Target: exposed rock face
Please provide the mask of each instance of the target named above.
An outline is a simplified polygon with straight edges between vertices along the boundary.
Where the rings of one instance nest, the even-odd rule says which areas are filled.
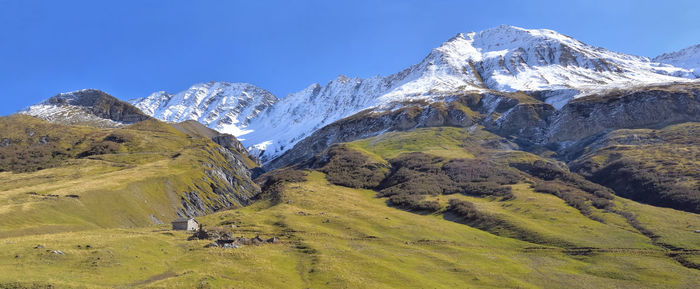
[[[91,89],[87,89],[72,93],[71,97],[66,97],[61,95],[55,96],[47,101],[51,104],[68,104],[85,107],[87,111],[99,117],[125,123],[133,123],[151,118],[129,103],[119,100],[103,91]]]
[[[244,206],[250,203],[253,198],[261,192],[260,187],[252,180],[250,171],[247,167],[234,152],[222,147],[206,149],[211,156],[208,162],[202,164],[208,179],[209,187],[199,187],[193,188],[193,191],[183,193],[181,201],[182,207],[177,214],[181,216],[192,217],[207,214],[227,207],[236,206]],[[202,195],[210,196],[203,200]]]
[[[660,86],[646,87],[610,92],[603,95],[593,95],[572,101],[558,111],[551,105],[530,96],[520,93],[498,93],[470,94],[447,97],[441,102],[427,103],[402,103],[396,110],[376,111],[367,110],[335,122],[320,129],[299,143],[280,157],[266,164],[265,169],[273,169],[282,167],[309,159],[334,143],[347,142],[380,134],[389,131],[402,131],[419,127],[442,126],[468,127],[474,124],[482,125],[494,133],[528,144],[540,146],[558,146],[562,148],[561,154],[567,153],[565,149],[579,142],[590,142],[603,133],[616,129],[627,128],[659,127],[675,123],[690,121],[700,121],[700,83],[688,83]]]
[[[94,126],[99,127],[119,127],[152,118],[130,104],[122,101],[102,91],[94,89],[84,89],[82,90],[59,94],[39,104],[30,107],[20,113],[34,116],[48,121],[66,124],[77,124]]]
[[[569,141],[577,141],[593,135],[616,129],[627,128],[661,127],[675,123],[700,120],[700,85],[677,85],[679,86],[656,87],[628,92],[623,91],[601,96],[591,96],[572,101],[551,117],[548,132],[542,142],[547,143],[555,143]]]
[[[333,123],[317,131],[309,137],[304,139],[280,157],[267,164],[264,169],[274,169],[305,161],[313,157],[334,143],[347,142],[381,134],[388,131],[403,131],[419,127],[442,126],[455,126],[466,127],[474,124],[474,119],[460,105],[455,102],[450,104],[442,103],[420,103],[404,106],[396,110],[381,112],[365,111]]]
[[[229,150],[241,161],[244,161],[244,157],[253,161],[256,165],[260,165],[260,160],[248,153],[248,152],[239,140],[235,136],[228,134],[219,132],[210,128],[209,128],[198,122],[193,120],[189,120],[183,122],[170,124],[175,128],[180,131],[193,137],[199,137],[211,139],[212,141]]]
[[[351,78],[342,75],[324,85],[313,84],[300,91],[278,99],[265,90],[246,83],[208,83],[194,85],[187,90],[173,95],[163,92],[157,92],[148,97],[131,101],[146,113],[162,120],[173,121],[195,119],[210,127],[239,137],[248,148],[266,164],[282,155],[305,138],[327,125],[370,108],[383,107],[392,103],[420,100],[432,102],[461,91],[480,93],[527,91],[537,93],[537,97],[558,109],[574,98],[596,90],[656,83],[689,82],[697,76],[690,70],[653,62],[647,58],[619,53],[588,45],[571,37],[546,29],[527,29],[503,25],[479,32],[460,33],[433,49],[421,61],[391,75],[366,78]],[[695,55],[691,50],[682,55]]]

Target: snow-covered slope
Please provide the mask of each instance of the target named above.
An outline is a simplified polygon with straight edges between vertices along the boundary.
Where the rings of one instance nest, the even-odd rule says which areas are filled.
[[[100,127],[119,127],[151,118],[132,105],[117,99],[107,93],[94,89],[84,89],[76,91],[58,94],[38,104],[28,107],[18,113],[34,116],[52,122],[68,124],[73,124],[86,125]]]
[[[590,46],[572,38],[550,30],[532,30],[509,26],[501,26],[480,32],[461,33],[431,51],[421,62],[390,76],[364,79],[341,76],[325,85],[313,84],[303,90],[278,100],[267,94],[246,93],[257,107],[247,113],[234,112],[223,125],[220,120],[239,105],[226,105],[229,99],[241,96],[240,90],[213,89],[218,83],[195,86],[174,96],[161,92],[133,102],[147,113],[164,120],[173,121],[196,119],[212,128],[235,135],[265,162],[278,156],[321,127],[365,109],[376,107],[386,108],[397,103],[418,100],[431,100],[467,91],[546,91],[547,101],[559,108],[576,96],[600,89],[643,84],[689,81],[696,76],[689,70],[653,62],[648,58],[628,55]]]
[[[130,100],[130,102],[147,114],[159,119],[174,122],[179,122],[189,120],[195,120],[223,133],[228,133],[238,137],[251,131],[245,129],[251,119],[277,101],[276,97],[268,91],[247,83],[210,82],[192,85],[189,89],[173,95],[162,91],[156,92],[145,98]]]
[[[665,53],[654,58],[653,61],[672,65],[674,66],[692,70],[696,77],[696,78],[700,78],[700,44],[698,44],[675,52]]]

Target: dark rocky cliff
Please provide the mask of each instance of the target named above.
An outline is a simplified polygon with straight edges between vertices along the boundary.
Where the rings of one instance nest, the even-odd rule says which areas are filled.
[[[505,93],[463,94],[445,98],[442,102],[426,103],[403,103],[396,110],[378,111],[367,110],[335,122],[320,129],[278,158],[266,164],[265,169],[279,168],[309,159],[334,143],[347,142],[380,134],[389,131],[402,131],[419,127],[442,126],[467,127],[473,125],[483,125],[487,130],[529,146],[552,147],[563,157],[577,147],[577,143],[589,143],[604,133],[617,129],[629,128],[660,127],[675,123],[700,120],[700,84],[691,83],[646,87],[608,92],[601,95],[593,95],[572,101],[559,110],[524,93]]]
[[[66,94],[59,94],[47,100],[45,104],[50,104],[59,106],[64,105],[72,105],[80,107],[86,112],[94,115],[98,117],[124,123],[133,123],[151,118],[134,106],[118,99],[102,91],[94,89],[86,89]]]

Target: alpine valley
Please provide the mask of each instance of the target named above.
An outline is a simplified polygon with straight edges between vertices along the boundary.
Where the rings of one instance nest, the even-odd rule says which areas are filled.
[[[0,120],[0,272],[0,288],[609,288],[697,288],[700,281],[700,49],[698,45],[650,59],[594,47],[551,30],[502,26],[479,32],[460,33],[429,52],[424,59],[392,75],[363,78],[340,76],[324,85],[314,84],[282,98],[249,83],[217,82],[199,83],[177,93],[161,91],[125,102],[95,88],[62,93]],[[170,230],[171,220],[194,217],[202,227],[196,232]]]

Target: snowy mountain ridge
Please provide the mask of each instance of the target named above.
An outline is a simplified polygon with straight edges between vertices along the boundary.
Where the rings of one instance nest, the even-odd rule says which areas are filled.
[[[144,98],[135,99],[129,101],[146,113],[156,118],[173,122],[179,122],[189,120],[195,120],[223,133],[227,133],[239,136],[251,132],[244,129],[252,118],[279,100],[268,91],[247,83],[210,82],[195,85],[184,91],[174,94],[169,94],[163,91],[156,92]]]
[[[86,125],[100,127],[120,127],[143,120],[152,118],[129,103],[121,101],[102,91],[95,89],[83,89],[80,90],[58,94],[40,103],[26,108],[18,113],[34,116],[52,122]]]
[[[197,120],[210,127],[237,136],[255,155],[259,155],[264,162],[272,160],[318,129],[337,120],[369,108],[386,108],[397,103],[419,100],[429,101],[467,91],[483,92],[490,91],[547,91],[545,101],[559,109],[573,98],[597,90],[645,84],[693,81],[697,77],[691,70],[653,62],[648,58],[623,54],[591,46],[551,30],[541,29],[526,29],[504,25],[479,32],[461,33],[434,49],[420,62],[390,76],[366,78],[349,78],[341,75],[325,85],[313,84],[300,91],[279,99],[267,91],[248,84],[215,82],[194,85],[187,90],[173,95],[161,92],[131,102],[148,114],[167,121]]]
[[[700,43],[675,52],[665,53],[654,58],[653,61],[691,70],[694,74],[696,78],[700,78]]]

